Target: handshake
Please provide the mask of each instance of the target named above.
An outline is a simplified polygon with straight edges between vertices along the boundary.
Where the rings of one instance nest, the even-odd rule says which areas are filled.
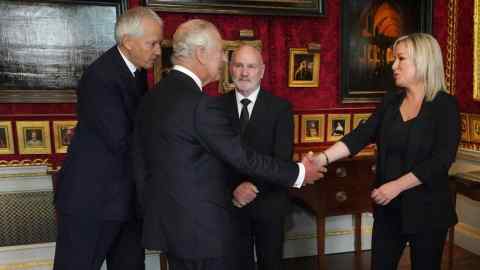
[[[303,185],[312,184],[316,181],[324,177],[324,173],[327,172],[326,166],[328,163],[327,157],[322,153],[314,156],[313,152],[310,152],[304,156],[301,163],[305,166],[305,175]],[[240,208],[245,206],[254,200],[258,196],[259,191],[255,185],[249,181],[246,181],[237,186],[233,193],[233,197],[232,202],[236,207]]]
[[[316,181],[324,177],[324,173],[327,173],[326,165],[328,165],[328,160],[326,156],[323,152],[315,156],[312,152],[308,152],[302,159],[302,163],[305,168],[305,176],[303,184],[304,186],[307,184],[312,184]]]

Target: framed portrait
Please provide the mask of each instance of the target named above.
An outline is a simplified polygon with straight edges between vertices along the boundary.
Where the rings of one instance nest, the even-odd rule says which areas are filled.
[[[460,113],[460,121],[461,141],[468,142],[470,141],[469,121],[468,117],[469,118],[467,113]]]
[[[397,38],[403,35],[415,32],[431,32],[432,26],[432,0],[381,0],[377,1],[365,0],[342,1],[341,38],[341,97],[343,103],[368,102],[378,102],[386,91],[390,91],[395,88],[392,70],[392,64],[394,60],[392,45]]]
[[[16,127],[18,139],[19,153],[22,154],[51,154],[50,130],[48,121],[16,121]]]
[[[299,115],[295,114],[293,117],[294,131],[293,129],[294,135],[293,143],[295,144],[298,144],[299,140],[298,141],[299,135]]]
[[[22,1],[0,0],[0,66],[0,102],[6,103],[67,102],[76,102],[75,88],[85,68],[107,50],[115,45],[114,32],[114,27],[118,15],[122,13],[127,7],[128,0],[97,0],[93,1],[71,0],[46,0]]]
[[[179,12],[186,13],[215,13],[226,14],[249,15],[267,15],[296,16],[325,16],[324,0],[226,0],[222,1],[212,0],[178,0],[174,1],[170,0],[145,0],[145,5],[157,11]]]
[[[353,121],[352,130],[354,129],[365,122],[371,115],[371,113],[361,113],[359,114],[354,114],[353,117]]]
[[[224,41],[224,51],[226,62],[222,70],[223,70],[222,75],[219,81],[219,86],[218,88],[220,93],[226,93],[232,91],[235,87],[229,71],[229,67],[232,57],[233,52],[239,47],[244,44],[250,45],[256,48],[260,51],[262,51],[262,44],[261,40],[239,40],[235,41]]]
[[[308,52],[306,48],[290,48],[289,63],[289,68],[288,75],[289,73],[288,87],[318,87],[319,85],[320,53],[312,53]]]
[[[77,120],[72,120],[68,121],[54,121],[53,124],[54,139],[55,151],[57,153],[67,153],[67,150],[75,131],[75,128],[77,124]]]
[[[325,114],[310,114],[308,115],[302,115],[301,136],[301,143],[305,143],[324,142],[325,138],[324,136],[325,132]]]
[[[475,143],[480,143],[480,115],[478,114],[469,114],[468,117],[469,120],[470,142]]]
[[[161,45],[161,56],[154,65],[154,81],[155,85],[161,78],[165,77],[172,68],[173,64],[171,60],[172,52],[173,54],[173,49],[171,40],[162,40]]]
[[[350,118],[351,118],[350,114],[329,114],[328,116],[327,133],[327,141],[332,142],[337,141],[350,132]]]
[[[473,64],[473,99],[480,102],[480,0],[474,0],[474,33],[473,40],[474,44],[473,45],[474,49],[473,56],[474,63]]]
[[[11,121],[0,121],[0,155],[14,154],[13,138]]]

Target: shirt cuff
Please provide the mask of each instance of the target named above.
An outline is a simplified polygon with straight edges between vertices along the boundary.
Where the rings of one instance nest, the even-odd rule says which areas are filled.
[[[301,188],[303,184],[305,176],[305,169],[304,165],[300,162],[297,163],[297,164],[299,167],[299,174],[293,186],[293,187],[297,188]]]

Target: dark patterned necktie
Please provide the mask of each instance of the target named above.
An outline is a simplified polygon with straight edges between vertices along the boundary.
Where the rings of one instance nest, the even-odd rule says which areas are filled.
[[[249,119],[249,115],[247,107],[250,103],[251,102],[249,99],[245,98],[240,101],[242,105],[242,108],[240,116],[240,121],[241,133],[243,134],[244,131],[248,123]]]

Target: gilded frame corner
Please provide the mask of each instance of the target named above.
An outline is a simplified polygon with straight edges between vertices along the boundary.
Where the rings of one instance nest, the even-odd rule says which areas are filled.
[[[51,141],[50,132],[49,121],[16,121],[16,128],[18,139],[18,148],[20,154],[51,154]]]

